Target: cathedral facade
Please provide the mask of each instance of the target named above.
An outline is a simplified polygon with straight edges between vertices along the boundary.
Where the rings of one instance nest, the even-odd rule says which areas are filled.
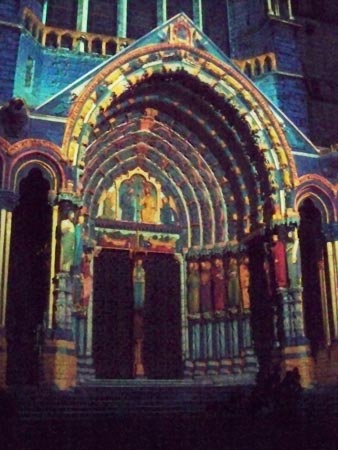
[[[250,385],[278,370],[282,373],[297,368],[304,386],[336,384],[338,373],[338,266],[337,183],[338,102],[336,28],[338,10],[328,2],[280,0],[216,2],[204,0],[144,0],[142,8],[133,0],[78,0],[63,2],[52,0],[5,0],[0,7],[1,56],[0,125],[0,386],[40,385],[65,389],[97,379],[181,380],[196,384]]]

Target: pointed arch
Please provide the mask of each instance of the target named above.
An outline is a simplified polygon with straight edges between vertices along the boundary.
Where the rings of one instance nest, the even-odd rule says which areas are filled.
[[[56,191],[65,186],[67,177],[66,174],[66,162],[62,155],[59,147],[49,141],[33,139],[26,139],[16,143],[9,147],[8,152],[8,168],[5,180],[6,184],[6,188],[14,192],[18,192],[20,182],[28,173],[33,168],[40,168],[45,178],[49,181],[51,189]]]
[[[332,184],[327,180],[319,175],[315,174],[308,174],[303,176],[299,180],[300,184],[296,191],[295,202],[295,209],[298,210],[300,206],[306,198],[310,198],[321,213],[324,223],[333,223],[338,221],[337,198],[337,187]]]
[[[164,44],[147,46],[128,52],[104,68],[86,87],[76,100],[71,110],[64,137],[63,150],[73,164],[77,164],[78,154],[81,150],[82,141],[88,144],[87,138],[91,129],[95,127],[99,111],[107,109],[114,99],[132,88],[139,81],[157,73],[169,72],[181,70],[187,72],[193,77],[208,84],[213,90],[221,95],[225,102],[240,110],[245,121],[249,122],[249,129],[258,134],[259,145],[269,153],[274,153],[281,166],[286,157],[289,168],[289,177],[292,184],[296,184],[297,177],[294,160],[284,134],[269,105],[259,92],[238,70],[222,62],[206,52],[183,44]]]

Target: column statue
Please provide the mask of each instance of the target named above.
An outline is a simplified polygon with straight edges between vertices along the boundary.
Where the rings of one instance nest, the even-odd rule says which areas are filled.
[[[249,261],[249,257],[245,256],[241,258],[239,268],[239,274],[240,282],[242,297],[242,306],[244,310],[249,310],[250,308],[250,303],[249,288],[250,282]]]
[[[287,264],[289,280],[289,287],[293,289],[299,288],[301,285],[301,276],[300,255],[300,251],[298,235],[297,229],[292,230],[294,231],[289,231],[287,237],[286,250]]]
[[[239,298],[240,290],[239,282],[238,265],[237,260],[235,257],[231,257],[229,261],[227,273],[228,287],[228,294],[229,306],[234,307],[234,306],[238,306],[239,302]]]
[[[75,216],[74,211],[69,211],[66,219],[62,220],[60,225],[61,231],[61,270],[65,272],[69,272],[72,265],[74,261],[75,237],[75,231],[74,218]]]
[[[284,242],[280,239],[279,239],[278,235],[274,234],[272,240],[273,238],[273,243],[271,249],[274,264],[275,280],[277,287],[282,288],[286,288],[288,284],[287,276],[286,255],[286,250]]]
[[[84,216],[81,214],[78,218],[76,225],[74,227],[74,259],[73,263],[74,267],[79,268],[80,268],[83,255],[83,244],[84,222]]]
[[[200,264],[200,305],[202,313],[211,313],[213,310],[211,284],[211,261],[202,261]]]
[[[213,298],[214,310],[217,312],[223,311],[226,303],[226,295],[225,274],[223,260],[220,258],[216,258],[213,265],[212,270],[213,294]]]
[[[188,311],[189,315],[197,315],[200,311],[200,303],[199,288],[200,284],[199,271],[199,267],[197,262],[191,260],[188,265],[187,289],[187,301]]]

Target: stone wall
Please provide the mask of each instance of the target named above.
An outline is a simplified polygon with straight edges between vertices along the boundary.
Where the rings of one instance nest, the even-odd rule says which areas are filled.
[[[61,49],[44,48],[31,37],[28,33],[24,33],[21,37],[20,44],[20,48],[17,60],[17,66],[14,95],[24,98],[30,106],[37,106],[59,92],[64,88],[98,65],[103,62],[105,58],[101,56],[95,56],[79,52],[71,52],[65,49]],[[25,74],[28,57],[34,59],[34,74],[32,87],[25,87]]]
[[[309,105],[310,137],[314,143],[323,146],[328,146],[338,142],[338,129],[337,125],[338,107],[338,82],[337,78],[338,66],[337,50],[338,32],[337,28],[326,23],[320,23],[317,21],[306,19],[302,21],[303,26],[299,34],[299,44],[301,61],[304,74],[306,78],[306,85]]]
[[[0,104],[9,100],[12,96],[14,85],[17,58],[20,34],[20,28],[8,25],[2,25],[0,22],[0,57],[1,61],[0,80]]]

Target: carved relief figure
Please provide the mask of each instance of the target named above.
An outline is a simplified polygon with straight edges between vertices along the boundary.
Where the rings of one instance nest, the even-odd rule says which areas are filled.
[[[157,208],[156,195],[155,189],[149,183],[145,185],[143,195],[140,199],[141,217],[142,222],[149,223],[155,223],[155,217]]]
[[[289,231],[286,246],[287,264],[288,268],[289,284],[290,288],[299,288],[301,285],[301,275],[300,256],[300,252],[298,234],[297,229],[292,230],[294,231]]]
[[[173,224],[177,222],[177,214],[172,200],[169,196],[165,196],[162,200],[162,206],[160,212],[160,220],[162,224],[169,225]]]
[[[286,258],[285,249],[285,245],[283,241],[278,238],[278,235],[273,235],[273,244],[271,250],[274,262],[275,280],[277,287],[286,288],[288,283],[287,276]]]
[[[139,310],[143,309],[144,305],[145,297],[145,271],[143,267],[143,262],[141,258],[140,258],[135,261],[133,272],[133,277],[134,299],[134,309]]]
[[[101,218],[107,219],[114,220],[116,216],[116,209],[115,194],[114,192],[108,191],[106,194],[105,198],[103,201],[103,206]]]
[[[213,310],[212,300],[211,283],[211,261],[202,261],[200,264],[201,271],[200,272],[200,304],[202,313],[209,312]]]
[[[214,308],[215,312],[224,310],[224,307],[226,303],[226,295],[225,274],[223,260],[220,258],[215,258],[212,270],[213,294],[213,298]]]
[[[197,262],[189,262],[188,269],[187,285],[188,291],[188,314],[198,314],[200,310],[199,286],[200,285],[199,270]]]
[[[134,304],[133,327],[134,349],[134,354],[133,373],[135,377],[144,377],[143,352],[144,326],[143,321],[143,314],[145,298],[145,271],[143,267],[143,263],[142,258],[137,258],[135,261],[133,271],[133,285],[134,293],[133,291]]]
[[[90,297],[92,293],[93,288],[93,284],[92,263],[91,265],[92,259],[92,255],[90,254],[85,254],[83,258],[81,271],[82,273],[82,296],[81,301],[82,305],[80,305],[84,308],[85,312],[89,304]]]
[[[229,305],[232,306],[237,306],[239,303],[239,299],[240,289],[239,282],[238,267],[237,260],[235,257],[231,257],[229,261],[227,273],[228,285],[228,295]]]
[[[124,185],[122,185],[120,193],[120,202],[119,202],[121,210],[121,220],[130,221],[134,221],[135,219],[135,209],[136,211],[135,204],[135,195],[133,187],[129,183],[125,183],[125,187]]]
[[[242,305],[244,310],[248,310],[250,307],[249,286],[250,282],[249,261],[248,257],[247,256],[243,257],[242,257],[240,262],[239,269],[239,273],[241,289],[242,297]]]

